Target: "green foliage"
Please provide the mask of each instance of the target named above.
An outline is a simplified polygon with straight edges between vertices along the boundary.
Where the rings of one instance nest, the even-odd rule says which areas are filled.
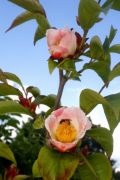
[[[111,10],[111,8],[115,10],[120,11],[120,1],[118,0],[109,0],[105,1],[105,2],[102,7],[104,12],[107,13],[110,8]]]
[[[84,112],[88,114],[89,113],[99,104],[103,104],[102,105],[104,109],[105,114],[110,128],[110,129],[112,133],[118,124],[118,119],[117,121],[115,113],[114,111],[109,103],[106,99],[96,92],[92,90],[88,89],[86,89],[82,91],[80,97],[80,106],[83,110]]]
[[[33,165],[32,170],[33,177],[41,177],[41,175],[39,169],[38,163],[38,159],[36,160],[35,161]]]
[[[39,115],[35,120],[33,124],[33,126],[35,129],[39,129],[44,127],[44,119],[42,115]]]
[[[27,87],[26,91],[31,93],[34,97],[36,97],[40,95],[40,90],[36,87],[32,86],[28,86],[30,87]]]
[[[98,179],[101,180],[105,179],[106,180],[110,180],[112,177],[112,171],[110,163],[104,154],[99,153],[95,153],[95,154],[90,155],[87,159],[83,156],[82,155],[84,163],[80,166],[79,167],[79,175],[81,180],[94,180]]]
[[[109,51],[113,53],[117,53],[120,54],[120,44],[116,44],[112,46],[111,46],[109,50]]]
[[[101,8],[95,0],[81,0],[79,5],[78,14],[78,18],[80,26],[82,27],[84,31],[88,31],[99,19],[99,15],[101,11]]]
[[[0,96],[1,96],[13,95],[22,96],[22,92],[18,89],[12,86],[5,83],[0,83]]]
[[[2,142],[0,142],[0,157],[2,157],[11,161],[16,164],[16,161],[13,153],[7,144],[6,144]]]
[[[104,149],[109,157],[110,157],[113,151],[113,139],[111,133],[108,129],[100,127],[101,128],[94,128],[86,132],[88,133],[86,135],[92,138],[101,145],[102,149],[103,147]]]
[[[57,66],[59,64],[52,59],[49,59],[48,62],[48,68],[51,75],[52,73]]]
[[[51,149],[46,148],[48,147],[43,147],[40,152],[38,156],[38,164],[40,171],[41,176],[46,180],[48,179],[51,180],[56,179],[54,180],[63,179],[69,180],[70,178],[73,174],[77,166],[79,161],[78,157],[69,153],[64,153],[64,154],[53,150]],[[49,161],[49,166],[48,164]]]

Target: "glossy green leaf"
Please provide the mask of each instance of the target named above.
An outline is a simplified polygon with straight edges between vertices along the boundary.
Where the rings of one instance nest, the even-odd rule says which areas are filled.
[[[79,158],[76,156],[69,153],[62,153],[55,151],[51,149],[46,148],[48,147],[43,147],[40,151],[38,158],[38,163],[41,174],[41,175],[44,179],[45,180],[56,180],[61,179],[69,180],[74,173],[75,170],[79,162]]]
[[[106,99],[96,92],[92,90],[88,89],[86,89],[82,91],[80,97],[80,106],[83,110],[84,112],[88,114],[89,113],[99,104],[102,104],[107,120],[110,128],[111,132],[113,132],[118,123],[118,119],[117,121],[116,116],[114,112],[114,111],[109,103]]]
[[[31,116],[31,113],[27,110],[29,109],[24,108],[23,106],[18,103],[14,101],[6,100],[8,101],[0,101],[0,114],[11,113],[19,113],[26,114]]]
[[[28,87],[27,87],[26,91],[30,93],[35,97],[39,96],[40,95],[40,91],[39,88],[38,88],[34,86],[30,86]]]
[[[117,53],[120,54],[120,44],[116,44],[112,46],[111,46],[109,50],[109,51],[113,53]]]
[[[79,166],[79,171],[80,179],[83,180],[110,180],[112,177],[112,169],[109,161],[104,154],[100,153],[96,153],[91,155],[86,159],[84,156],[85,161],[84,161],[85,163],[83,165]]]
[[[83,68],[86,69],[90,69],[95,71],[103,81],[105,84],[108,80],[110,71],[110,64],[108,62],[104,61],[97,61],[99,62],[86,63]]]
[[[116,65],[115,66],[112,70],[109,75],[109,81],[111,81],[115,78],[119,76],[120,76],[120,63],[119,63]]]
[[[45,16],[46,16],[45,12],[42,6],[38,1],[34,0],[23,0],[25,1],[21,0],[8,0],[11,2],[27,10],[31,12],[43,14]]]
[[[101,8],[98,3],[94,0],[80,0],[80,2],[78,12],[78,18],[80,26],[85,30],[83,31],[87,31],[98,21],[100,12],[101,12]]]
[[[37,104],[42,104],[47,105],[47,106],[52,108],[53,106],[54,108],[56,97],[56,95],[51,95],[53,94],[46,96],[41,96],[43,95],[36,97],[36,98],[34,102]]]
[[[109,157],[110,157],[113,151],[113,138],[110,131],[109,130],[105,128],[100,127],[98,128],[94,128],[88,131],[87,131],[86,135],[92,138],[101,145],[106,152]]]
[[[104,60],[104,52],[103,47],[101,41],[98,36],[95,36],[91,39],[90,44],[90,50],[91,58],[94,59],[100,60]]]
[[[2,157],[11,161],[15,164],[16,164],[16,161],[13,153],[7,144],[6,144],[2,142],[0,142],[0,157]]]
[[[12,73],[6,72],[4,72],[4,74],[6,78],[7,79],[13,81],[17,83],[22,87],[23,87],[22,83],[19,77],[16,75]]]
[[[117,94],[113,94],[105,97],[105,99],[109,102],[113,109],[116,115],[118,122],[119,124],[120,120],[120,93],[115,93]]]
[[[57,66],[59,64],[52,59],[49,59],[48,62],[48,66],[50,74],[52,74],[52,73]]]
[[[22,92],[18,89],[12,86],[5,83],[0,83],[0,96],[13,95],[15,95],[22,96]]]
[[[26,175],[18,175],[14,177],[14,180],[22,180],[30,178],[30,176]]]
[[[40,114],[35,120],[33,124],[33,126],[36,130],[37,129],[43,128],[44,124],[44,120],[42,116]]]
[[[21,25],[23,23],[32,19],[34,19],[34,14],[28,11],[26,11],[24,12],[15,18],[11,25],[10,26],[6,31],[7,32],[12,29],[19,25]]]
[[[32,171],[33,177],[41,177],[41,176],[38,164],[38,160],[39,159],[35,160],[34,165],[33,163]]]
[[[109,37],[109,42],[111,43],[113,40],[117,32],[117,29],[114,29],[112,25],[111,27]]]

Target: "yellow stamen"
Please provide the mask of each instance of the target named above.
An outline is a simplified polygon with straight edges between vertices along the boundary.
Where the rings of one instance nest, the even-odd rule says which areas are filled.
[[[70,123],[70,120],[63,120],[63,122],[62,120],[56,130],[55,135],[56,139],[61,142],[65,143],[69,143],[73,142],[76,138],[77,136],[77,132],[73,125]]]

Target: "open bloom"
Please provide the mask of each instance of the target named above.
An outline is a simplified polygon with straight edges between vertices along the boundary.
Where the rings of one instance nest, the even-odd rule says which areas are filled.
[[[65,58],[69,56],[70,55],[74,55],[75,52],[77,47],[77,41],[75,33],[73,30],[69,30],[68,28],[63,28],[65,29],[48,29],[46,33],[47,42],[48,44],[49,50],[53,58],[57,58],[57,59],[61,58]]]
[[[64,152],[69,150],[76,146],[79,140],[85,135],[86,131],[87,130],[91,128],[91,123],[87,118],[84,113],[80,108],[74,107],[66,108],[64,107],[52,112],[45,121],[45,126],[48,132],[50,137],[50,141],[52,145],[56,147],[59,151]]]

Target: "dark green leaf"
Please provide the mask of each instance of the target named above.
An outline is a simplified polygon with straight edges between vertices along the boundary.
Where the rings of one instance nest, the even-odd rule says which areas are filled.
[[[45,32],[47,31],[43,32],[43,29],[39,26],[38,26],[35,33],[34,38],[34,44],[35,46],[36,42],[44,37],[45,37]]]
[[[38,1],[34,0],[23,0],[25,1],[21,0],[8,0],[11,2],[27,10],[31,12],[43,14],[45,16],[46,16],[45,12],[42,6]]]
[[[91,39],[90,44],[90,50],[91,58],[94,59],[100,60],[104,60],[104,52],[102,44],[98,36],[95,36]]]
[[[85,64],[83,68],[86,69],[92,69],[93,70],[100,76],[104,83],[106,83],[108,80],[109,75],[110,71],[110,66],[108,62],[104,61],[97,61],[99,62],[87,63]]]
[[[9,101],[0,101],[0,114],[11,113],[19,113],[26,114],[31,116],[31,114],[28,110],[18,103],[17,102],[8,100]]]
[[[15,18],[11,25],[10,26],[6,31],[7,32],[12,29],[21,24],[32,19],[34,19],[34,14],[28,11],[26,11],[24,12]]]
[[[118,0],[113,0],[113,4],[112,9],[120,11],[120,1]]]
[[[103,48],[105,53],[108,53],[109,51],[110,42],[108,37],[106,37],[104,43],[103,44]]]
[[[40,91],[39,88],[32,86],[28,86],[30,87],[27,87],[26,91],[30,93],[35,97],[39,96],[40,95]]]
[[[0,157],[2,157],[11,161],[15,164],[16,164],[16,161],[13,153],[7,144],[3,144],[5,143],[0,142]]]
[[[79,5],[78,14],[78,18],[80,26],[85,30],[83,31],[88,31],[98,20],[100,12],[101,12],[101,8],[95,0],[81,0]]]
[[[35,18],[37,22],[40,27],[43,34],[45,35],[46,31],[46,30],[50,28],[50,25],[46,17],[38,13],[36,13],[35,16]]]
[[[105,2],[102,6],[102,11],[105,13],[103,14],[107,14],[110,9],[112,8],[113,4],[113,0],[109,0],[105,1]]]
[[[13,95],[15,95],[22,96],[22,92],[18,89],[12,86],[5,83],[0,83],[0,96]]]
[[[66,58],[68,59],[64,59],[63,61],[58,64],[58,68],[69,71],[69,72],[72,71],[76,71],[75,63],[76,62],[72,59]]]
[[[113,132],[118,123],[118,119],[117,121],[116,116],[111,106],[107,100],[99,94],[98,93],[94,91],[89,89],[86,89],[82,91],[80,97],[80,105],[84,112],[86,113],[90,113],[98,104],[102,104],[102,105],[104,109],[105,114],[110,128],[111,132]]]
[[[85,163],[83,165],[79,166],[79,170],[80,174],[79,172],[80,178],[82,180],[110,180],[112,177],[112,169],[110,163],[104,154],[99,153],[95,153],[97,154],[90,155],[87,160],[84,156],[85,161],[84,161]]]
[[[48,66],[50,74],[52,74],[52,73],[57,66],[59,64],[52,59],[49,59],[48,62]]]
[[[87,135],[91,137],[97,142],[101,145],[106,152],[109,157],[110,157],[113,151],[113,139],[111,133],[108,129],[100,127],[101,128],[94,128],[88,131],[87,132],[86,136]]]
[[[79,162],[79,160],[76,156],[69,153],[60,153],[56,151],[48,149],[47,147],[43,147],[40,152],[38,158],[38,163],[41,174],[41,175],[44,179],[45,180],[56,180],[61,179],[69,180],[73,174]]]
[[[33,177],[41,177],[41,175],[39,169],[38,163],[38,159],[36,160],[35,161],[33,165],[32,170]]]
[[[111,46],[109,50],[109,51],[113,53],[117,53],[120,54],[120,44],[116,44],[112,46]]]

